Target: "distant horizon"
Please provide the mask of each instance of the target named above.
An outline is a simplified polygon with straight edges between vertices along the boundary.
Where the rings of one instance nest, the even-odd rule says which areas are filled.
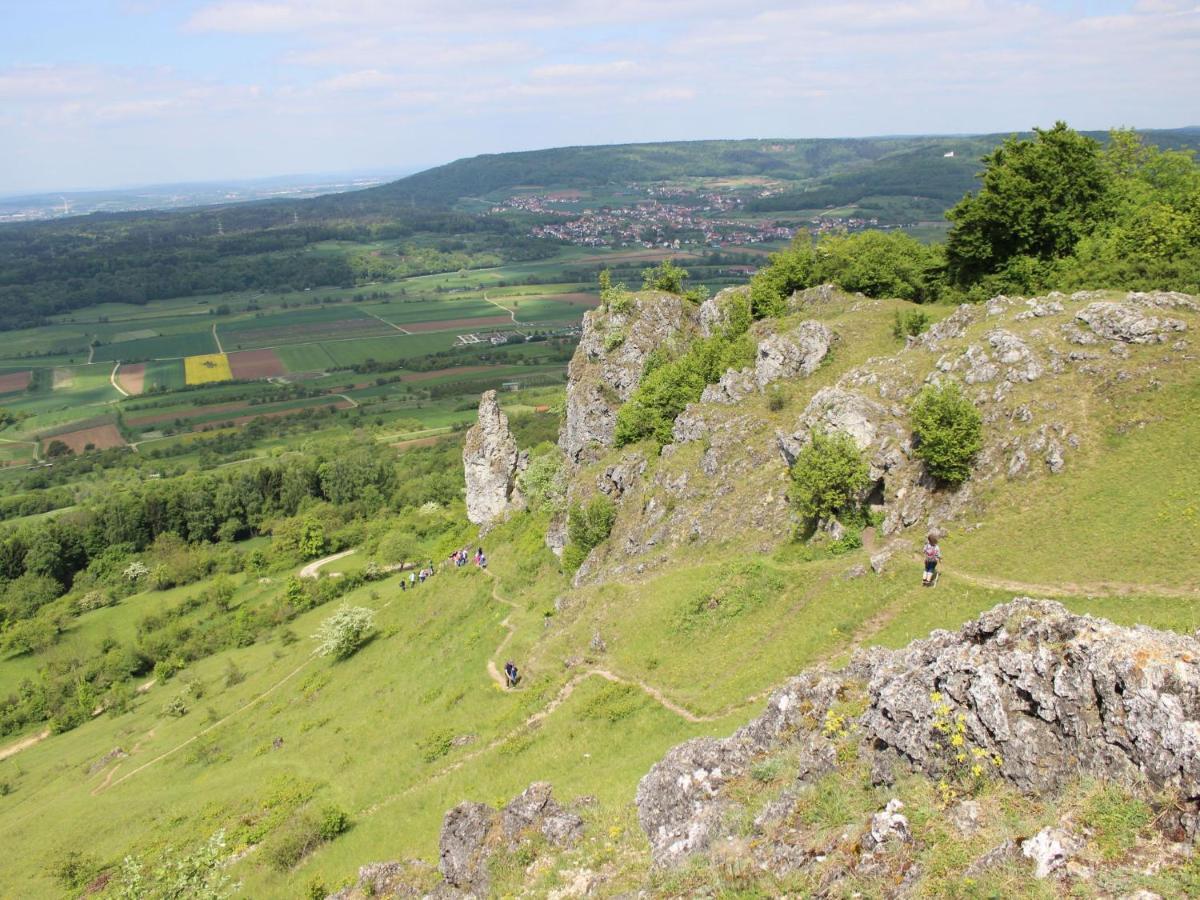
[[[255,175],[184,179],[167,181],[120,184],[102,184],[79,187],[44,187],[21,191],[0,188],[0,201],[15,201],[63,194],[78,195],[160,190],[176,187],[206,187],[265,184],[272,181],[295,182],[305,179],[331,179],[376,176],[391,180],[398,180],[458,161],[477,157],[573,148],[654,144],[693,143],[712,141],[829,140],[855,140],[921,138],[973,138],[1007,134],[1030,133],[1033,127],[1017,129],[996,129],[974,132],[902,132],[811,136],[781,135],[754,137],[717,137],[611,142],[589,144],[579,143],[465,154],[446,160],[423,165],[401,165]],[[1130,128],[1139,132],[1180,132],[1200,129],[1200,125],[1164,126],[1111,126],[1104,128],[1082,128],[1068,122],[1076,130],[1084,132],[1105,132],[1117,127]],[[1047,122],[1035,127],[1050,127],[1054,122]]]
[[[526,149],[790,133],[822,138],[1024,131],[1060,119],[1083,131],[1136,123],[1162,129],[1200,110],[1200,6],[1193,0],[923,0],[888,5],[859,0],[832,5],[814,0],[661,0],[657,3],[522,0],[502,5],[474,0],[43,0],[36,4],[8,4],[0,48],[0,191],[11,196],[52,191],[261,178],[263,172],[317,173],[425,167],[464,157]]]

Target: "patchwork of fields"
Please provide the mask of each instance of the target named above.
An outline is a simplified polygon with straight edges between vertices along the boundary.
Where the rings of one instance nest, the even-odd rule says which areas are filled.
[[[597,304],[593,278],[583,283],[564,276],[563,265],[576,263],[581,253],[568,247],[559,259],[415,277],[358,288],[326,288],[286,293],[247,292],[160,300],[148,305],[107,304],[66,315],[53,324],[7,333],[0,349],[0,405],[16,413],[16,421],[0,431],[0,467],[19,467],[43,460],[50,441],[61,441],[74,455],[121,447],[182,453],[220,435],[239,435],[247,422],[297,420],[297,425],[255,427],[264,446],[287,446],[287,439],[266,436],[345,427],[347,418],[389,443],[426,440],[470,420],[479,391],[517,384],[533,389],[561,382],[582,314]]]

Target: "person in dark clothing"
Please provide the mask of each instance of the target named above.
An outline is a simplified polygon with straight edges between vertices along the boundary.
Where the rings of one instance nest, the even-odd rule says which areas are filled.
[[[515,687],[519,680],[520,676],[517,668],[512,661],[506,661],[504,668],[508,688]]]

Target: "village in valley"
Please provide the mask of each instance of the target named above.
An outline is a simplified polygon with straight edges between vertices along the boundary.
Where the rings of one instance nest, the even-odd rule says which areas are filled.
[[[601,248],[668,248],[701,247],[716,248],[789,242],[801,230],[816,234],[881,227],[878,218],[832,215],[765,218],[744,212],[745,198],[770,196],[771,190],[755,190],[752,194],[691,189],[672,185],[627,186],[621,194],[630,198],[628,202],[603,202],[592,205],[579,191],[513,195],[491,207],[490,215],[518,212],[537,217],[529,232],[535,238],[560,241],[579,246]]]

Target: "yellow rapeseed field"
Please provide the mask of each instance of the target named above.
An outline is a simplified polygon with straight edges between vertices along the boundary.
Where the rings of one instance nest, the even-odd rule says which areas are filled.
[[[233,379],[229,361],[226,354],[221,353],[186,357],[184,361],[186,385],[192,385],[223,381]]]

